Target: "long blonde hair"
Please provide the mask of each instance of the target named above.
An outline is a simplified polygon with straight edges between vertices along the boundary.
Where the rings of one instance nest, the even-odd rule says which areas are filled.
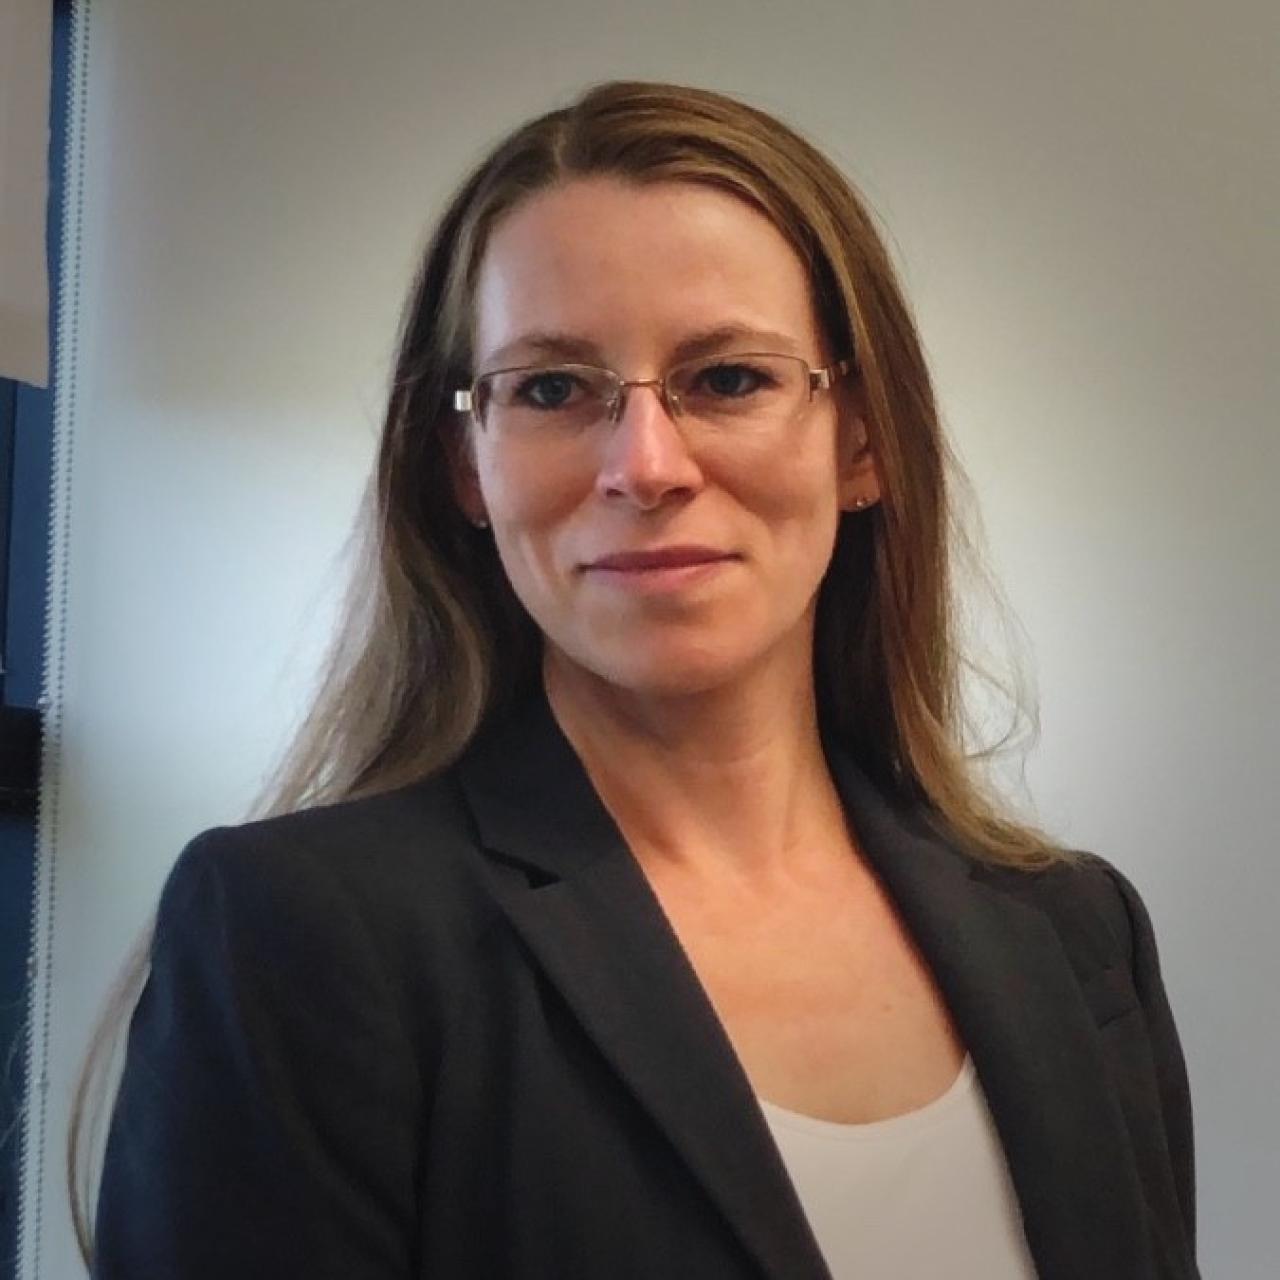
[[[466,522],[453,499],[446,453],[448,431],[457,429],[449,394],[470,379],[473,287],[495,222],[534,193],[577,176],[610,175],[639,184],[676,180],[710,185],[741,198],[771,219],[807,265],[823,334],[835,353],[853,352],[869,412],[868,431],[882,490],[878,507],[843,519],[818,601],[814,678],[823,717],[879,785],[914,805],[972,857],[1032,871],[1076,857],[995,800],[974,765],[991,752],[968,751],[962,675],[981,670],[962,656],[952,584],[955,565],[963,556],[982,573],[954,492],[963,479],[941,429],[920,341],[881,237],[857,192],[830,161],[795,131],[763,112],[724,95],[670,84],[626,81],[596,85],[571,104],[527,122],[496,145],[457,188],[433,231],[406,307],[378,457],[363,508],[361,556],[315,702],[256,811],[265,814],[386,791],[441,770],[463,751],[481,723],[515,697],[536,675],[540,636],[505,578],[491,541]],[[135,946],[93,1036],[74,1101],[67,1159],[73,1217],[86,1265],[92,1256],[85,1126],[94,1108],[105,1108],[105,1067],[146,977],[152,922]]]

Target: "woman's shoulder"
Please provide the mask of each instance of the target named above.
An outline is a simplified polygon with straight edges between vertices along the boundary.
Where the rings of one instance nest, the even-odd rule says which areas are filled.
[[[393,790],[209,828],[191,840],[192,857],[234,862],[239,858],[270,862],[300,873],[312,865],[339,877],[422,876],[445,874],[476,847],[468,815],[447,772]]]
[[[203,830],[184,846],[167,877],[161,895],[156,929],[176,928],[197,902],[214,896],[227,915],[294,921],[317,933],[358,925],[382,952],[407,954],[426,946],[461,947],[488,928],[498,910],[487,887],[494,870],[482,855],[467,813],[447,772],[391,791]]]
[[[421,863],[423,867],[438,867],[450,854],[475,844],[467,813],[448,770],[398,788],[353,799],[343,799],[214,828],[196,838],[253,848],[261,854],[286,858],[323,859],[330,868],[349,864],[367,870]],[[420,858],[427,844],[435,855],[428,861]]]
[[[1029,871],[1011,867],[980,866],[974,870],[974,878],[998,892],[1010,895],[1049,917],[1075,967],[1087,970],[1133,964],[1136,946],[1150,939],[1152,929],[1145,901],[1131,879],[1111,859],[1090,850],[1069,850],[1069,857],[1042,869]]]

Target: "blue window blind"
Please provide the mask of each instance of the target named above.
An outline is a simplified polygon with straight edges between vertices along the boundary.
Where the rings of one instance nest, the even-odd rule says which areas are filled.
[[[49,565],[55,383],[53,376],[46,390],[0,378],[0,715],[4,715],[0,767],[6,770],[6,785],[0,785],[0,1280],[16,1276],[18,1227],[18,1166],[21,1117],[32,1093],[25,1078],[36,841],[35,797],[20,785],[32,729],[37,731],[44,674],[44,638]],[[55,0],[53,12],[49,176],[47,220],[51,307],[51,370],[56,369],[62,219],[72,0]]]

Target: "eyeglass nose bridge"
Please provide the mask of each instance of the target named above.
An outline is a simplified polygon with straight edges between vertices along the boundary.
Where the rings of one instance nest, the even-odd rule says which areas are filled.
[[[678,394],[671,388],[667,378],[663,377],[647,379],[624,379],[614,376],[615,391],[607,406],[607,419],[610,423],[617,424],[625,407],[629,388],[648,386],[655,388],[668,414],[674,419],[682,416],[683,410]]]

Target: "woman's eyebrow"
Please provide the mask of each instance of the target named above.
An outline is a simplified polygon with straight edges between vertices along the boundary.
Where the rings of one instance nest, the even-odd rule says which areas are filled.
[[[781,353],[799,354],[799,345],[793,337],[776,331],[738,323],[728,323],[686,336],[672,350],[672,359],[677,361],[711,353],[731,345],[748,344],[753,348]],[[515,358],[518,352],[569,360],[599,361],[603,360],[602,349],[592,340],[559,331],[531,331],[497,348],[483,364],[500,368],[502,363]]]

